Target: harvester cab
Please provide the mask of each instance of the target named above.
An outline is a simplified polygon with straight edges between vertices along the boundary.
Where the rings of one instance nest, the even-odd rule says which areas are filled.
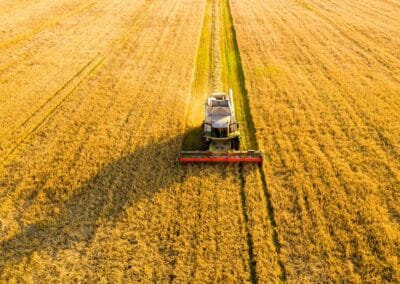
[[[233,96],[232,90],[230,89],[227,96],[225,93],[214,93],[207,98],[205,105],[205,118],[202,125],[201,146],[201,150],[191,151],[181,151],[178,161],[184,163],[209,162],[239,162],[262,163],[263,159],[261,151],[249,150],[240,151],[240,135],[239,124],[236,119],[234,107]]]
[[[207,146],[207,148],[202,150],[218,151],[239,150],[240,146],[240,136],[239,125],[236,120],[234,110],[232,92],[230,89],[229,96],[227,96],[223,93],[214,93],[206,100],[205,111],[205,119],[203,123],[203,134],[202,139],[205,140],[202,144]]]

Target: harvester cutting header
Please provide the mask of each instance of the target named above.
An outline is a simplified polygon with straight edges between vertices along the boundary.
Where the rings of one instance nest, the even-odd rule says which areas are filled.
[[[236,163],[240,162],[253,163],[263,163],[263,157],[261,151],[251,150],[240,150],[240,135],[239,124],[236,119],[234,108],[233,95],[231,88],[228,95],[224,93],[214,93],[207,98],[205,105],[205,118],[202,125],[201,144],[202,149],[194,151],[181,151],[178,161],[184,163],[211,162],[221,162]]]

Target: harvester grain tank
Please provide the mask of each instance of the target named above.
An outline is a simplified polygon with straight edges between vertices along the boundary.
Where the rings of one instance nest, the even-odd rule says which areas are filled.
[[[182,163],[213,162],[220,162],[235,163],[239,162],[254,163],[263,163],[263,156],[261,151],[251,150],[240,150],[240,135],[239,124],[236,119],[232,90],[230,89],[227,96],[225,93],[214,93],[207,98],[205,105],[205,118],[202,127],[201,144],[202,149],[193,151],[181,151],[178,161]]]

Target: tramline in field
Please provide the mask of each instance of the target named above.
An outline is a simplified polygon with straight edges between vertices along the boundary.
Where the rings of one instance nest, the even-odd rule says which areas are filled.
[[[256,163],[262,163],[263,159],[262,152],[254,150],[244,150],[240,151],[240,135],[239,124],[236,120],[234,109],[233,94],[231,88],[227,95],[224,93],[214,93],[207,98],[205,105],[205,119],[202,125],[201,146],[202,150],[188,151],[181,151],[178,161],[182,163],[213,162],[222,162],[235,163],[239,162]]]

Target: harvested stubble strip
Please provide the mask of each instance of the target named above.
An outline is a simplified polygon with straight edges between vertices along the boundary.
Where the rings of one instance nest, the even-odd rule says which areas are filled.
[[[220,0],[214,0],[212,6],[212,30],[211,43],[212,71],[211,76],[212,74],[212,87],[211,92],[224,92],[222,82],[222,73],[223,67],[221,63],[222,58],[221,57],[221,48],[220,35],[221,31],[220,14]]]

